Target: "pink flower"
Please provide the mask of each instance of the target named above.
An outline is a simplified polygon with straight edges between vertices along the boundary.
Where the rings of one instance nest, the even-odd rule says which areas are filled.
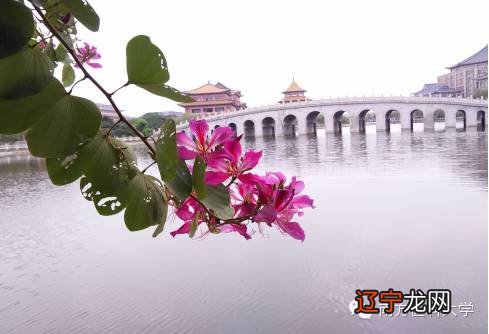
[[[235,211],[235,216],[241,217],[248,216],[252,214],[257,205],[257,201],[258,197],[257,194],[258,192],[255,186],[249,183],[239,182],[236,187],[230,188],[234,191],[231,191],[231,197],[234,203],[233,207]]]
[[[180,158],[186,160],[194,159],[198,154],[207,162],[214,157],[218,157],[223,144],[232,139],[233,131],[228,127],[220,127],[216,128],[209,138],[208,133],[209,128],[207,122],[204,120],[198,120],[196,121],[191,121],[189,126],[195,139],[193,139],[187,135],[184,131],[177,133],[177,144],[178,153]]]
[[[101,58],[101,55],[97,52],[97,48],[93,46],[91,46],[87,43],[84,43],[84,47],[82,48],[77,47],[76,50],[77,59],[82,63],[90,66],[93,68],[100,68],[103,66],[99,63],[91,61],[96,60]],[[74,66],[78,67],[77,65]]]
[[[190,121],[191,137],[182,131],[177,134],[177,146],[179,157],[185,160],[191,160],[200,155],[206,163],[206,169],[205,180],[207,185],[214,185],[221,184],[229,178],[233,181],[226,184],[231,196],[231,206],[234,211],[233,220],[221,220],[210,211],[205,209],[202,203],[193,197],[188,198],[176,208],[176,215],[185,223],[171,233],[172,236],[191,233],[192,225],[204,223],[208,230],[202,235],[207,235],[211,233],[228,233],[235,232],[247,239],[251,238],[248,229],[249,224],[256,224],[261,232],[263,226],[275,226],[282,232],[298,240],[304,241],[305,234],[301,227],[294,219],[298,216],[302,216],[305,208],[314,208],[313,201],[309,196],[301,194],[304,189],[304,183],[293,177],[288,185],[285,175],[279,172],[269,172],[263,177],[250,172],[258,163],[263,153],[250,150],[243,154],[241,143],[242,136],[234,136],[232,130],[227,127],[216,128],[213,133],[209,135],[209,126],[205,120]]]
[[[220,232],[225,233],[235,232],[239,234],[245,238],[247,240],[251,239],[251,237],[247,232],[247,226],[243,224],[226,224],[228,225],[223,225],[219,227]]]
[[[262,155],[262,152],[256,152],[252,150],[247,151],[242,157],[242,150],[240,142],[241,136],[230,140],[225,143],[223,152],[218,156],[216,156],[208,161],[208,165],[209,169],[206,173],[205,180],[206,184],[213,185],[220,184],[230,177],[246,180],[245,172],[246,172],[254,168],[258,163]]]
[[[257,187],[259,191],[258,197],[263,206],[252,219],[258,223],[263,222],[271,226],[274,224],[283,232],[296,239],[303,241],[306,238],[304,232],[298,223],[291,221],[295,215],[301,216],[303,213],[302,209],[310,207],[314,209],[313,200],[306,195],[298,195],[304,190],[304,183],[293,177],[289,185],[285,187],[285,176],[281,173],[267,173],[266,177],[258,178]]]

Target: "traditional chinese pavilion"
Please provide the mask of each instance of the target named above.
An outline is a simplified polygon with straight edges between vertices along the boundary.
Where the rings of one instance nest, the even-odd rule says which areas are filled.
[[[240,101],[241,93],[239,90],[232,90],[219,82],[214,85],[209,82],[198,88],[184,92],[184,94],[193,98],[194,102],[184,103],[178,104],[184,108],[186,113],[218,112],[232,112],[246,108],[246,104]]]
[[[298,85],[293,78],[292,82],[286,90],[282,92],[285,96],[277,103],[288,103],[303,102],[311,100],[309,99],[305,96],[305,94],[306,90],[305,90]]]

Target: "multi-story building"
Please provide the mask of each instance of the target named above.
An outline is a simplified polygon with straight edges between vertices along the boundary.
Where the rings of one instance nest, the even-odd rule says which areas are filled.
[[[426,84],[423,89],[413,94],[419,96],[462,96],[466,97],[478,95],[482,91],[487,91],[488,73],[488,47],[487,44],[484,48],[471,56],[454,65],[447,68],[451,71],[446,74],[442,75],[437,78],[437,83]]]
[[[309,99],[305,96],[305,94],[306,90],[305,90],[298,85],[293,78],[292,82],[286,90],[282,92],[284,96],[278,103],[288,103],[303,102],[311,100]]]
[[[246,108],[246,104],[240,101],[241,96],[241,92],[237,90],[233,90],[218,82],[218,83],[214,85],[209,82],[198,88],[183,92],[194,100],[193,102],[184,103],[178,104],[184,108],[186,113],[218,112],[232,112]]]

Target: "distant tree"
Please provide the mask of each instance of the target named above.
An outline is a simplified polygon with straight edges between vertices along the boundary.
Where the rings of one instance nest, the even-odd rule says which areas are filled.
[[[166,117],[156,112],[150,112],[152,113],[147,113],[140,117],[143,119],[147,121],[147,127],[151,129],[159,129],[166,119],[170,118],[171,117]]]
[[[138,118],[131,122],[137,130],[143,132],[144,129],[148,126],[148,122],[143,118]]]
[[[478,98],[482,97],[487,100],[488,96],[488,92],[487,88],[485,89],[478,89],[475,91],[473,96],[474,98]]]
[[[115,123],[111,118],[104,116],[102,117],[101,126],[103,128],[108,128],[112,127]]]

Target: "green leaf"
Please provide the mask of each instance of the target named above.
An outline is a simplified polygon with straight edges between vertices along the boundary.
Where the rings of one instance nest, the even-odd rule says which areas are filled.
[[[177,198],[183,201],[189,196],[192,190],[192,178],[189,170],[184,160],[180,159],[179,158],[176,174],[174,178],[170,181],[165,181],[166,185]]]
[[[81,23],[90,30],[95,32],[99,30],[100,21],[99,17],[95,11],[91,6],[86,0],[61,0],[61,3],[69,9],[75,17]]]
[[[79,152],[75,152],[67,157],[61,158],[50,158],[46,159],[46,168],[49,176],[53,184],[58,186],[65,185],[71,183],[75,181],[83,175],[83,169],[84,165],[80,161]]]
[[[0,99],[11,99],[20,98],[35,94],[41,91],[52,79],[52,71],[54,67],[53,62],[37,48],[24,47],[21,51],[5,58],[0,59]]]
[[[102,116],[96,105],[89,100],[83,98],[70,95],[64,95],[57,103],[51,106],[50,110],[46,110],[43,116],[37,120],[33,126],[27,131],[26,140],[30,151],[34,156],[43,157],[65,157],[75,152],[80,145],[90,140],[96,135],[100,125]]]
[[[54,62],[55,61],[57,61],[57,58],[53,43],[52,44],[52,40],[51,42],[47,43],[46,47],[44,48],[43,53],[50,59]]]
[[[66,93],[62,85],[57,80],[53,79],[43,90],[36,94],[20,99],[0,100],[0,133],[9,134],[13,134],[23,132],[33,125],[39,118],[51,110],[53,107]]]
[[[233,218],[234,214],[234,209],[230,205],[230,196],[228,188],[221,184],[216,186],[207,186],[207,197],[201,201],[208,207],[213,210],[217,217],[224,220]]]
[[[155,238],[161,234],[163,232],[166,221],[166,220],[164,221],[159,223],[156,228],[152,236],[154,237],[152,238]]]
[[[189,238],[193,238],[194,237],[198,227],[198,220],[199,216],[198,214],[193,217],[192,222],[189,233]]]
[[[123,203],[119,194],[115,195],[109,193],[103,190],[88,177],[85,176],[80,179],[80,189],[84,198],[88,200],[93,202],[96,209],[99,214],[104,216],[113,215],[118,213],[122,211],[125,207]]]
[[[100,215],[112,215],[121,211],[126,207],[127,203],[124,199],[125,191],[132,178],[138,173],[136,159],[132,149],[119,141],[108,136],[105,130],[101,130],[97,136],[80,151],[79,157],[73,165],[76,170],[81,165],[85,175],[80,181],[80,188],[84,197],[88,200],[92,201]]]
[[[0,58],[3,58],[12,55],[22,49],[30,39],[34,32],[34,23],[31,11],[25,6],[17,1],[9,0],[0,0]]]
[[[75,79],[75,74],[74,70],[70,64],[66,63],[63,65],[62,74],[62,81],[64,86],[66,87],[70,86],[74,83]]]
[[[65,58],[66,60],[68,55],[67,51],[64,46],[60,43],[56,48],[55,50],[56,58],[57,61],[65,61]]]
[[[160,133],[155,145],[156,153],[156,162],[157,162],[161,177],[163,181],[170,181],[174,179],[176,174],[178,163],[176,140],[176,127],[175,123],[173,119],[169,119],[162,125],[160,129]]]
[[[136,158],[131,148],[114,138],[108,137],[105,130],[100,130],[96,137],[83,148],[80,152],[80,159],[85,166],[84,171],[85,175],[101,189],[107,193],[116,194],[122,190],[127,184],[137,173],[137,163]]]
[[[139,85],[152,84],[160,84],[162,85],[169,80],[169,74],[165,57],[160,49],[152,43],[149,37],[143,35],[139,35],[131,39],[128,43],[126,49],[127,72],[128,76],[128,81],[133,84]]]
[[[156,95],[162,96],[172,100],[176,102],[186,103],[187,102],[193,102],[194,100],[190,97],[185,95],[176,89],[172,87],[166,85],[160,84],[137,84],[137,86],[146,90]]]
[[[166,222],[168,206],[163,187],[159,180],[151,176],[140,173],[133,178],[125,191],[126,200],[127,206],[124,217],[127,228],[131,231],[138,231],[154,225],[162,225]]]
[[[195,159],[193,167],[192,178],[193,189],[194,189],[199,199],[202,200],[206,197],[205,173],[206,167],[205,162],[199,154]]]

